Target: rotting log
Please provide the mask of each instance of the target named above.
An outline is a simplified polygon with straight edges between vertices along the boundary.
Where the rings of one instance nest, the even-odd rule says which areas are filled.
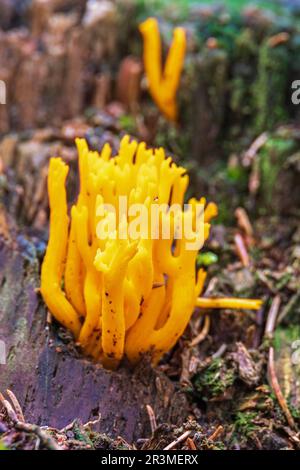
[[[167,377],[145,365],[133,371],[125,366],[116,372],[107,371],[101,366],[79,356],[62,337],[55,326],[46,326],[47,311],[37,291],[39,284],[39,261],[32,254],[34,247],[29,244],[24,251],[23,237],[17,239],[6,232],[6,240],[2,234],[0,240],[0,339],[5,341],[7,356],[6,365],[0,365],[0,390],[12,389],[20,402],[26,421],[58,428],[62,428],[77,418],[85,422],[96,419],[100,413],[101,419],[94,429],[115,436],[121,436],[130,442],[138,437],[150,435],[149,419],[145,407],[149,403],[154,410],[158,423],[162,422],[182,423],[187,416],[188,408],[185,397],[174,389],[175,387]]]
[[[20,141],[9,136],[1,142],[0,159],[6,172],[1,174],[0,185],[0,339],[6,343],[6,365],[0,365],[0,391],[12,390],[20,402],[27,422],[59,428],[63,428],[78,417],[83,423],[97,419],[101,414],[101,420],[93,428],[115,437],[119,435],[131,442],[139,437],[149,437],[151,433],[149,419],[146,408],[147,403],[153,408],[158,423],[182,424],[190,411],[186,398],[164,374],[152,368],[144,362],[134,370],[124,365],[117,372],[111,372],[81,356],[70,336],[53,321],[51,325],[47,324],[47,310],[38,291],[40,283],[39,272],[47,235],[47,194],[45,186],[45,179],[49,156],[58,153],[70,164],[70,174],[68,180],[71,192],[75,192],[74,183],[76,170],[75,157],[61,135],[55,141],[53,131],[45,129],[42,134],[38,131],[32,133],[29,141]],[[68,132],[75,127],[79,133],[79,123],[68,123]],[[85,130],[87,126],[81,124],[80,129]]]

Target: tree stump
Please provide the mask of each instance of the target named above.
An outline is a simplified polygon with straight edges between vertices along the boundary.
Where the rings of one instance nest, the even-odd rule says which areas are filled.
[[[0,390],[11,389],[17,397],[22,407],[27,421],[61,429],[77,417],[84,422],[96,419],[100,413],[101,419],[95,429],[115,437],[119,435],[130,441],[142,436],[149,436],[150,428],[145,406],[150,403],[155,412],[158,422],[182,422],[187,414],[187,405],[185,397],[175,390],[175,386],[162,374],[157,372],[147,365],[140,365],[135,371],[125,367],[115,372],[107,371],[99,364],[95,364],[75,354],[68,343],[62,339],[58,329],[46,323],[47,311],[37,291],[39,284],[39,264],[37,258],[28,254],[33,245],[22,246],[22,238],[5,240],[2,234],[0,238],[0,338],[6,344],[6,365],[0,365]]]
[[[62,329],[53,321],[50,326],[47,322],[47,310],[39,293],[40,279],[40,266],[47,238],[47,196],[45,181],[48,160],[54,149],[48,142],[37,145],[34,136],[28,151],[18,144],[1,146],[0,152],[6,173],[0,175],[0,269],[0,340],[5,342],[6,364],[0,364],[0,391],[12,390],[20,402],[26,421],[61,429],[78,417],[83,423],[101,417],[94,429],[114,437],[121,436],[130,442],[139,437],[149,437],[151,431],[146,405],[152,405],[158,423],[182,424],[189,412],[186,398],[165,375],[143,362],[134,371],[125,365],[115,372],[109,371],[81,356],[68,332]],[[70,184],[76,179],[76,169],[72,163],[77,154],[69,156],[69,148],[60,146],[59,155],[70,157]]]

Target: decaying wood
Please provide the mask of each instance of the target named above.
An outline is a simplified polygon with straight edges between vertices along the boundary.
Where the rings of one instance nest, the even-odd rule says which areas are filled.
[[[35,248],[29,243],[26,254],[16,239],[5,240],[1,235],[0,242],[0,339],[5,341],[7,353],[7,364],[1,365],[0,386],[1,391],[9,389],[17,396],[27,422],[61,428],[77,418],[85,422],[93,420],[101,413],[101,420],[93,427],[114,436],[120,435],[129,440],[143,435],[148,436],[151,432],[146,406],[151,405],[158,422],[176,422],[179,417],[181,422],[187,414],[187,405],[184,396],[176,393],[173,384],[164,376],[145,366],[133,371],[125,366],[116,372],[110,372],[71,351],[67,344],[58,336],[56,328],[46,326],[47,311],[37,291],[39,284],[39,264],[36,258],[28,256],[28,247]]]
[[[190,411],[184,394],[176,393],[175,386],[165,375],[154,370],[145,362],[132,371],[125,363],[117,372],[110,372],[80,355],[68,333],[60,328],[54,321],[47,323],[47,310],[39,293],[39,271],[47,234],[47,203],[46,180],[48,160],[51,155],[61,155],[70,165],[68,187],[74,192],[76,177],[76,154],[66,144],[74,126],[79,134],[87,129],[86,124],[77,122],[64,126],[59,139],[54,140],[55,130],[36,131],[32,140],[22,141],[9,136],[1,142],[0,152],[4,168],[14,175],[10,181],[3,173],[4,189],[0,194],[0,338],[6,344],[6,365],[0,365],[0,393],[10,389],[18,399],[26,422],[58,428],[64,428],[76,418],[85,423],[95,420],[94,429],[115,436],[119,435],[129,441],[142,436],[151,436],[151,429],[147,408],[152,409],[158,425],[163,422],[182,423]],[[30,227],[31,236],[27,235],[26,222]]]

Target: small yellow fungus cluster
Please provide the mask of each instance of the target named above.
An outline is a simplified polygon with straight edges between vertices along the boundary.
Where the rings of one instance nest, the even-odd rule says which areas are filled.
[[[59,158],[52,158],[49,165],[48,186],[50,209],[50,221],[49,240],[41,272],[41,293],[50,311],[59,322],[71,331],[85,353],[109,368],[115,368],[125,354],[131,363],[137,362],[144,353],[151,353],[154,363],[175,344],[186,328],[195,306],[207,308],[259,308],[261,301],[249,300],[200,298],[206,274],[203,270],[196,271],[196,258],[200,247],[191,249],[186,236],[175,239],[176,221],[190,219],[195,228],[197,200],[189,200],[189,210],[184,210],[183,203],[188,181],[185,169],[176,165],[171,158],[167,158],[163,149],[147,149],[145,144],[131,141],[127,135],[121,142],[118,154],[112,158],[110,145],[106,144],[100,153],[90,150],[85,140],[77,139],[79,159],[80,188],[77,201],[68,216],[66,189],[67,165]],[[179,206],[179,219],[170,215],[168,211],[160,213],[158,237],[144,236],[132,237],[128,230],[128,223],[136,220],[130,209],[136,202],[149,209],[151,205],[164,204],[168,207]],[[121,196],[128,199],[128,209],[119,218],[115,229],[103,236],[101,231],[110,226],[111,212],[106,209],[106,204],[119,209]],[[201,229],[204,235],[202,245],[209,235],[210,221],[217,213],[217,206],[211,202],[207,206],[203,197],[199,202],[204,208]],[[171,228],[169,238],[161,237],[161,221],[167,218]],[[150,220],[152,211],[147,211]]]
[[[173,39],[165,63],[164,69],[162,69],[162,48],[160,34],[158,24],[156,18],[149,18],[140,25],[140,31],[143,37],[144,47],[143,53],[145,70],[148,81],[149,91],[157,105],[167,118],[175,122],[177,117],[176,93],[179,86],[186,50],[186,37],[185,30],[180,27],[175,28],[173,34]]]

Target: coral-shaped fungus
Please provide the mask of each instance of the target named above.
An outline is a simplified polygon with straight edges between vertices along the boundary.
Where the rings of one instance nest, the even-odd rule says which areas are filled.
[[[127,135],[121,142],[118,155],[112,157],[110,145],[106,144],[100,153],[89,150],[85,140],[77,139],[79,158],[80,189],[77,201],[68,214],[65,183],[69,167],[59,158],[52,158],[49,165],[48,186],[50,209],[50,229],[48,245],[41,272],[41,293],[50,311],[60,323],[70,330],[86,355],[102,362],[105,367],[115,368],[125,354],[131,363],[137,362],[144,353],[150,353],[155,364],[166,351],[173,347],[186,328],[195,306],[207,308],[259,308],[261,301],[242,299],[218,299],[200,298],[206,275],[202,269],[196,271],[196,258],[199,250],[209,235],[210,221],[218,212],[215,203],[208,203],[202,211],[202,224],[200,228],[204,235],[200,244],[196,247],[189,245],[191,239],[183,233],[181,237],[175,237],[177,220],[190,220],[194,230],[197,215],[195,199],[191,199],[187,211],[183,205],[188,179],[185,169],[175,164],[170,157],[166,158],[164,149],[148,149],[145,144],[131,141]],[[157,236],[153,238],[149,232],[132,237],[127,227],[137,219],[130,209],[137,203],[148,209],[152,206],[164,204],[168,208],[160,213]],[[121,196],[127,198],[128,206],[118,217],[116,228],[110,230],[112,213],[106,208],[108,204],[120,211]],[[162,223],[166,219],[170,225],[169,237],[162,237]],[[170,209],[176,203],[179,210],[176,217],[172,215]],[[203,197],[199,202],[202,209],[206,203]],[[149,223],[153,213],[148,210]]]
[[[186,36],[185,31],[181,26],[174,29],[172,42],[165,63],[164,69],[162,69],[162,48],[160,34],[158,24],[156,18],[149,18],[140,25],[140,31],[143,37],[144,48],[143,55],[144,65],[150,93],[156,103],[165,116],[172,121],[176,121],[177,115],[176,93],[179,86],[186,50]]]

